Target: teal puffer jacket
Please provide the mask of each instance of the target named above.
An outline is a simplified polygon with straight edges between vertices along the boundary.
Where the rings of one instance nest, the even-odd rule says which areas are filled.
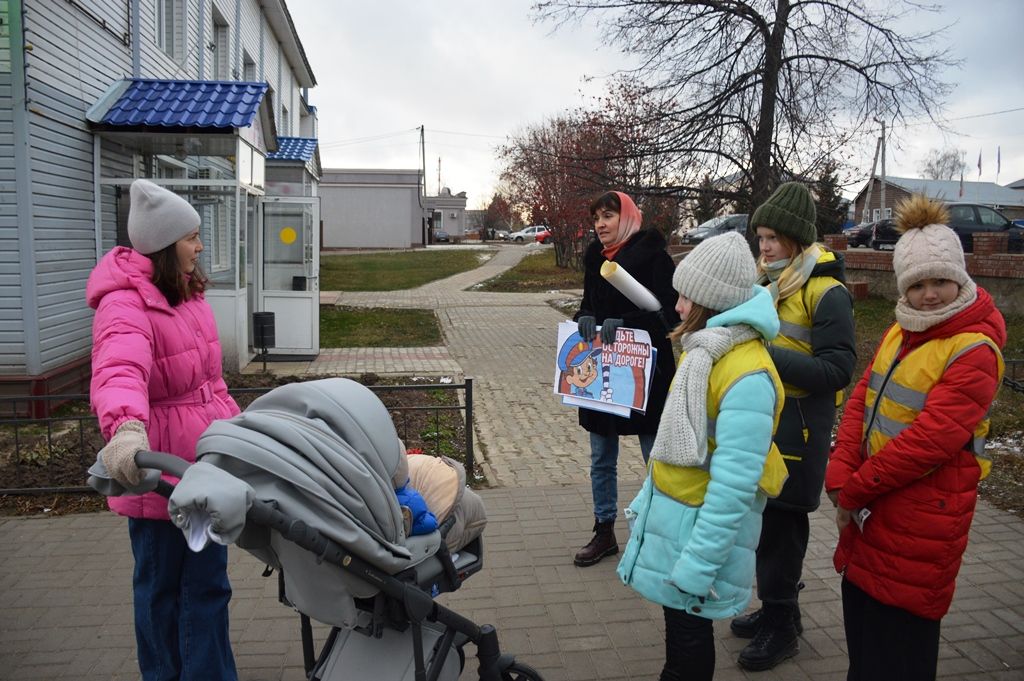
[[[626,511],[631,533],[617,571],[622,581],[650,601],[710,619],[733,617],[743,611],[750,601],[755,569],[755,551],[760,537],[762,512],[768,497],[758,487],[772,439],[776,396],[775,384],[766,372],[754,371],[734,383],[723,396],[716,422],[715,449],[707,454],[710,478],[701,506],[686,505],[656,489],[649,473],[641,490]],[[761,301],[751,301],[750,308]]]

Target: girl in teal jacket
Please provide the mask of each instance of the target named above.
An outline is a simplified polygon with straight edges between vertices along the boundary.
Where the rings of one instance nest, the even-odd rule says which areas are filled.
[[[666,659],[661,681],[712,679],[715,663],[712,621],[741,613],[750,600],[762,511],[769,496],[777,495],[785,479],[785,463],[771,441],[785,392],[764,343],[777,335],[780,324],[769,292],[755,285],[755,264],[744,238],[732,233],[706,240],[684,258],[674,272],[673,285],[680,295],[676,308],[683,320],[671,336],[681,341],[683,352],[652,451],[652,460],[642,489],[625,512],[632,532],[617,571],[621,580],[646,598],[665,607]]]

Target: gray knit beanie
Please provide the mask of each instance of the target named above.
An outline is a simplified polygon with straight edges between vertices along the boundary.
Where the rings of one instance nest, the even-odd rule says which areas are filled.
[[[133,248],[143,254],[148,255],[155,253],[196,231],[200,224],[200,215],[186,200],[174,193],[147,180],[139,179],[131,183],[130,192],[131,199],[128,220],[128,236]]]
[[[756,265],[747,242],[738,232],[728,232],[703,241],[678,264],[673,275],[673,288],[683,296],[707,309],[720,312],[733,308],[751,299],[754,295],[753,286],[756,280]]]
[[[787,236],[803,246],[809,246],[817,240],[816,211],[814,202],[808,189],[803,184],[796,182],[788,182],[779,186],[767,200],[753,212],[750,222],[751,231],[763,226]]]

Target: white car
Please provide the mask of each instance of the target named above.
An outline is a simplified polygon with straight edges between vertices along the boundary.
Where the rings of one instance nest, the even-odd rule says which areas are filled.
[[[548,227],[541,225],[530,226],[518,231],[511,233],[508,238],[511,241],[518,242],[522,242],[526,241],[531,242],[535,241],[535,238],[538,233],[548,230]]]

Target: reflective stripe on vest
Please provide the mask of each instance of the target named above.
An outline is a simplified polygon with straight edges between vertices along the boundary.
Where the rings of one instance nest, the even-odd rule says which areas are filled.
[[[1000,382],[1005,368],[1000,350],[991,339],[981,333],[965,333],[926,342],[898,360],[903,338],[901,329],[894,325],[886,334],[877,352],[867,387],[862,428],[865,455],[872,456],[910,425],[925,406],[929,392],[940,380],[946,369],[964,353],[983,345],[991,347],[997,355]],[[986,477],[991,469],[991,461],[984,451],[990,424],[988,413],[975,427],[970,441],[964,444],[964,448],[974,454],[981,469],[981,478]]]
[[[795,351],[809,356],[813,354],[811,339],[814,312],[824,294],[833,288],[844,285],[832,276],[811,276],[801,290],[778,302],[777,309],[780,322],[780,333],[771,343],[775,346]],[[785,393],[787,397],[805,397],[811,392],[784,382]],[[821,255],[817,262],[830,262],[835,260],[835,255],[826,252]],[[841,401],[842,391],[837,391],[837,406]]]

